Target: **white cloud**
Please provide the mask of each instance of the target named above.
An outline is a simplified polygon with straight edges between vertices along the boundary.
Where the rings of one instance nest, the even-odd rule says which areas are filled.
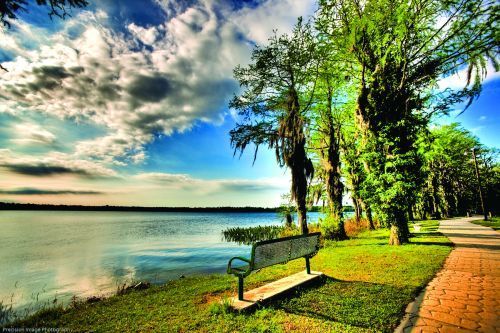
[[[75,159],[90,159],[114,164],[139,163],[147,157],[143,146],[159,134],[171,135],[175,131],[187,131],[198,121],[217,123],[222,122],[227,111],[227,101],[238,88],[231,72],[236,65],[248,63],[251,47],[248,40],[264,44],[275,27],[281,33],[290,31],[298,16],[312,14],[315,1],[266,1],[255,8],[244,7],[235,13],[215,1],[202,1],[188,5],[169,1],[157,1],[166,13],[165,21],[155,26],[142,26],[128,22],[121,27],[113,27],[106,13],[84,11],[65,21],[63,30],[52,34],[19,21],[15,23],[16,29],[1,32],[0,44],[15,55],[12,60],[1,64],[10,71],[0,76],[0,111],[17,115],[28,112],[47,114],[65,119],[88,122],[104,126],[107,130],[107,134],[75,143]],[[38,140],[50,140],[50,134],[38,132]],[[23,144],[34,138],[17,138],[13,143]],[[28,40],[31,45],[29,49],[24,45]]]
[[[127,27],[130,32],[138,39],[145,44],[149,45],[153,45],[158,38],[162,29],[162,26],[145,28],[137,25],[133,23],[130,23]]]
[[[313,15],[317,7],[316,0],[304,0],[298,1],[294,0],[274,1],[268,0],[256,8],[244,8],[235,15],[230,18],[233,23],[240,28],[243,33],[250,39],[260,45],[266,45],[269,37],[273,34],[273,30],[277,30],[277,34],[289,33],[296,22],[298,17],[302,16],[307,20],[308,16]]]
[[[241,58],[248,53],[247,47],[238,40],[233,28],[223,24],[209,5],[195,5],[159,27],[144,28],[130,23],[127,28],[132,32],[131,38],[107,28],[104,16],[86,13],[69,21],[67,27],[80,29],[82,33],[72,40],[65,31],[44,37],[38,49],[24,53],[19,46],[14,51],[18,56],[11,61],[2,64],[10,71],[0,77],[3,101],[0,105],[0,112],[21,113],[28,108],[33,112],[47,113],[61,118],[78,119],[103,125],[108,128],[108,135],[76,144],[77,155],[107,160],[126,157],[133,162],[139,162],[144,155],[143,145],[152,140],[153,134],[162,133],[169,135],[174,131],[186,131],[197,121],[221,122],[228,99],[238,86],[231,77],[233,67],[247,59]],[[139,42],[150,44],[150,49],[141,48]],[[11,37],[17,40],[22,37],[13,33]],[[164,28],[167,33],[160,33]]]
[[[462,89],[466,86],[467,80],[467,68],[465,68],[452,75],[445,77],[438,81],[438,86],[441,91],[447,88],[454,89],[452,90]],[[483,83],[485,83],[493,80],[500,79],[500,72],[496,72],[492,64],[488,63],[486,75],[483,79]],[[473,82],[475,76],[475,72],[473,77],[470,82]]]
[[[29,145],[33,144],[42,145],[50,145],[55,143],[56,139],[55,135],[49,131],[41,127],[40,125],[32,123],[22,123],[14,126],[14,134],[15,138],[10,140],[13,142],[20,145]]]
[[[208,180],[204,179],[194,178],[189,175],[185,174],[155,173],[142,173],[132,177],[144,183],[149,183],[164,188],[182,189],[197,192],[207,193],[216,192],[249,191],[257,191],[280,190],[284,192],[288,191],[290,185],[286,178],[269,178],[252,180],[246,179],[212,179]]]

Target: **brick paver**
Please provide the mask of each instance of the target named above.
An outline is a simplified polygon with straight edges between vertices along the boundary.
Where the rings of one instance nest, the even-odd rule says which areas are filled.
[[[412,332],[500,332],[500,234],[492,229],[468,222],[478,218],[464,218],[441,221],[439,231],[448,237],[456,246],[446,260],[443,268],[427,286],[414,302],[408,305],[405,317],[395,332]]]

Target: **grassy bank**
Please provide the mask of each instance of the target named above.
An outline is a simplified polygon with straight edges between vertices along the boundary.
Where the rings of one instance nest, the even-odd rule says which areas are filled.
[[[437,221],[422,222],[422,231],[412,238],[412,244],[398,247],[388,246],[388,230],[381,230],[361,233],[355,239],[339,242],[326,242],[325,246],[311,262],[312,268],[324,272],[327,277],[320,283],[296,291],[249,314],[237,314],[226,311],[219,301],[236,294],[236,278],[222,274],[194,277],[172,281],[162,286],[155,286],[145,290],[132,292],[93,303],[81,303],[67,309],[55,308],[43,311],[21,322],[14,323],[11,327],[49,327],[66,328],[76,331],[93,331],[190,332],[194,331],[207,332],[286,332],[290,331],[305,332],[345,332],[392,331],[402,316],[405,307],[440,268],[451,247],[447,239],[436,232]],[[303,260],[296,260],[287,264],[264,269],[249,276],[246,280],[246,290],[304,269]]]
[[[498,231],[499,229],[500,231],[500,217],[493,217],[487,221],[482,220],[478,220],[470,221],[473,223],[479,225],[486,226]]]

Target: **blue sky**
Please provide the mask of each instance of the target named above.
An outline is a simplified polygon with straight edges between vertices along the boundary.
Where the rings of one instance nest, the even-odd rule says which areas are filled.
[[[0,201],[104,205],[185,206],[276,206],[289,187],[289,173],[277,167],[273,153],[261,148],[256,163],[250,150],[240,158],[233,156],[228,133],[235,124],[234,113],[227,108],[228,99],[239,89],[231,74],[235,65],[248,63],[252,46],[264,43],[275,28],[280,33],[289,32],[297,17],[311,15],[315,9],[315,1],[229,1],[212,0],[198,1],[158,0],[142,1],[103,1],[94,1],[86,10],[73,10],[70,18],[49,20],[45,8],[32,7],[9,29],[0,32],[0,61],[9,71],[0,75]],[[460,122],[486,145],[500,147],[498,131],[500,124],[498,101],[500,80],[496,74],[489,73],[481,96],[463,115],[435,119],[436,123]],[[443,86],[459,87],[464,81],[463,73],[444,80]]]

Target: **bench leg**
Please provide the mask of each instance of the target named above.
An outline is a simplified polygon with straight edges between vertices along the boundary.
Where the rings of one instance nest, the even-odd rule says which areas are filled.
[[[243,300],[243,280],[244,280],[242,276],[238,276],[238,300]]]
[[[309,257],[305,257],[306,263],[306,270],[307,274],[311,274],[310,268],[310,264]]]

